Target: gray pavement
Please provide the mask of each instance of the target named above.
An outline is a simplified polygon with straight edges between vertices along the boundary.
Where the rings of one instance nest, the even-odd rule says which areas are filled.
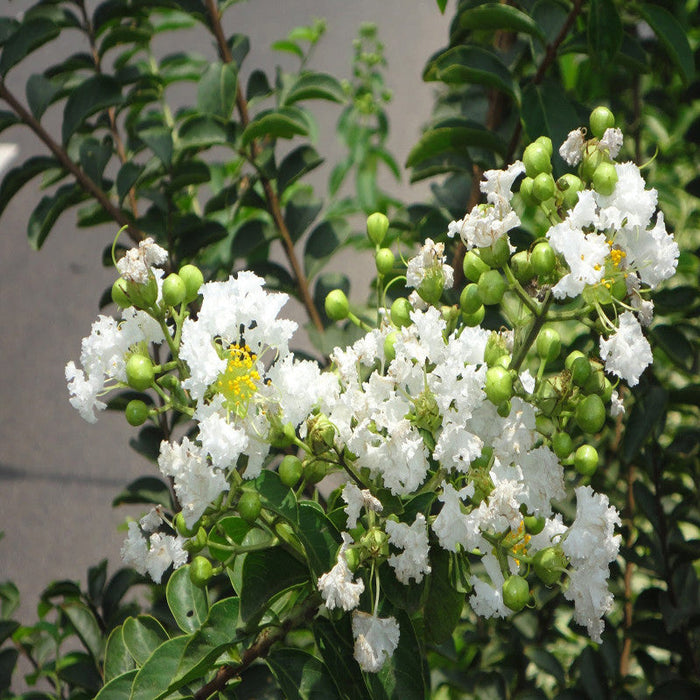
[[[26,221],[41,194],[33,184],[26,187],[0,219],[0,526],[6,536],[0,542],[0,580],[11,579],[18,584],[22,597],[21,618],[27,622],[35,620],[38,593],[52,580],[63,578],[84,580],[87,567],[107,556],[112,573],[119,565],[119,550],[123,536],[118,530],[128,511],[110,508],[112,499],[128,481],[152,471],[150,465],[131,450],[127,442],[134,433],[120,414],[101,414],[97,425],[87,425],[69,405],[63,373],[66,361],[78,358],[81,340],[98,314],[97,299],[114,278],[112,271],[99,266],[102,250],[112,239],[116,228],[77,230],[73,212],[66,213],[40,252],[31,251],[26,240]],[[446,42],[448,17],[441,17],[433,0],[251,0],[232,9],[227,16],[227,30],[250,35],[252,50],[243,68],[246,76],[254,66],[264,68],[270,76],[275,63],[291,60],[270,51],[269,46],[295,26],[320,16],[328,18],[328,30],[310,66],[340,76],[348,76],[354,38],[361,21],[377,22],[389,64],[387,82],[393,91],[391,148],[401,162],[419,136],[421,124],[429,118],[433,91],[419,79],[427,57]],[[40,50],[30,64],[12,71],[7,83],[23,96],[23,83],[32,72],[40,72],[52,56]],[[0,141],[18,143],[22,156],[46,152],[27,129],[13,128],[0,136]],[[331,161],[339,152],[333,129],[336,113],[326,112],[321,122],[320,152]],[[28,1],[0,2],[0,14],[13,15],[33,4]],[[210,49],[206,39],[193,33],[189,48],[204,53]],[[49,113],[47,122],[56,133],[57,115]],[[322,189],[327,168],[314,181]],[[366,288],[360,281],[356,289],[363,300]],[[408,196],[408,184],[394,190]],[[66,41],[61,50],[77,50]],[[334,264],[347,269],[348,261]],[[353,271],[362,272],[355,260]]]

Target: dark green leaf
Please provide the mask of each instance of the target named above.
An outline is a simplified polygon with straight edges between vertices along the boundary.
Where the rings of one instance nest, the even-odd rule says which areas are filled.
[[[203,219],[195,215],[185,215],[176,219],[173,237],[175,241],[175,250],[178,258],[192,258],[203,248],[228,237],[228,231],[223,225],[216,221],[207,219]]]
[[[697,352],[686,336],[678,326],[663,325],[653,326],[649,333],[651,337],[666,353],[675,364],[684,369],[688,370],[692,370],[697,359]]]
[[[20,24],[17,19],[5,16],[0,18],[0,46],[2,46],[16,31]]]
[[[172,133],[169,128],[162,126],[156,126],[138,130],[138,136],[162,163],[166,168],[171,166],[173,151],[173,144]]]
[[[255,480],[254,485],[256,490],[260,496],[264,507],[279,515],[290,522],[297,523],[297,502],[293,491],[282,483],[277,472],[265,470]]]
[[[135,185],[139,177],[144,170],[145,166],[136,163],[132,161],[126,161],[120,168],[116,178],[116,183],[117,193],[120,203],[122,202],[129,192]]]
[[[147,425],[139,431],[137,438],[131,438],[129,442],[131,448],[152,462],[156,462],[160,451],[160,445],[163,439],[163,432],[155,426]],[[144,501],[148,503],[153,501]]]
[[[577,661],[580,675],[580,680],[589,698],[603,698],[607,697],[607,689],[608,685],[601,657],[589,646],[584,648]]]
[[[444,14],[447,4],[448,0],[436,0],[437,4],[438,7],[442,15],[443,14]]]
[[[4,110],[0,110],[0,133],[1,133],[8,128],[17,124],[20,123],[20,119],[12,112]]]
[[[125,644],[123,634],[123,626],[118,626],[112,631],[107,640],[105,651],[103,674],[106,683],[130,671],[134,668],[134,661]]]
[[[340,538],[340,534],[319,505],[312,502],[300,502],[298,509],[299,526],[298,536],[304,546],[310,566],[316,575],[320,576],[331,569],[336,560],[338,545]]]
[[[311,99],[321,99],[341,103],[345,102],[348,99],[342,86],[338,80],[329,74],[321,73],[305,73],[298,77],[298,78],[284,98],[283,104],[288,105],[304,100]]]
[[[280,195],[286,190],[288,186],[295,182],[305,174],[313,170],[317,167],[322,164],[324,159],[319,156],[317,152],[312,146],[305,144],[291,151],[282,161],[278,169],[277,188]]]
[[[297,288],[291,275],[287,270],[277,263],[261,261],[249,266],[249,269],[259,276],[265,278],[265,285],[267,289],[293,294]]]
[[[8,581],[0,583],[0,619],[7,619],[12,615],[19,606],[20,599],[19,595],[19,591],[16,585],[11,582]]]
[[[696,287],[690,286],[680,286],[669,289],[662,289],[654,294],[654,303],[657,308],[670,311],[683,311],[687,309],[697,302],[700,297],[700,292]]]
[[[526,648],[525,654],[537,667],[555,678],[560,686],[564,686],[566,681],[564,670],[561,664],[554,655],[542,648],[534,646]]]
[[[33,156],[25,161],[22,165],[12,169],[4,177],[0,186],[0,215],[15,195],[25,184],[38,175],[45,171],[58,166],[58,162],[55,158],[47,156]]]
[[[91,655],[96,664],[101,657],[103,642],[101,629],[92,611],[84,604],[77,602],[71,602],[61,606],[62,612],[67,616],[84,646]]]
[[[206,618],[208,613],[208,607],[207,596],[204,588],[197,586],[190,580],[188,564],[174,571],[169,580],[166,589],[166,596],[169,607],[177,624],[183,632],[190,633],[199,629]]]
[[[367,691],[358,665],[353,657],[353,651],[352,634],[349,616],[345,616],[335,624],[323,617],[317,617],[312,624],[317,646],[334,682],[340,692],[350,700],[364,700]]]
[[[450,585],[449,569],[450,565],[450,555],[445,549],[432,550],[430,559],[432,572],[428,584],[428,595],[425,605],[425,616],[426,634],[428,641],[438,645],[448,640],[460,618],[464,602],[464,594],[459,592]]]
[[[110,680],[105,685],[95,697],[95,700],[123,700],[130,697],[133,681],[137,674],[138,670],[132,670]]]
[[[672,698],[674,700],[696,700],[700,694],[700,684],[689,679],[674,679],[664,681],[657,685],[654,689],[650,697],[651,700],[667,700]]]
[[[128,485],[124,491],[113,500],[112,505],[116,506],[129,503],[163,505],[167,507],[170,506],[170,491],[168,485],[161,479],[157,477],[140,477]]]
[[[167,640],[168,636],[162,626],[154,617],[140,614],[137,618],[130,617],[125,620],[123,626],[123,641],[132,657],[138,666],[142,666],[158,646]]]
[[[81,126],[87,118],[102,110],[121,104],[123,100],[119,83],[113,77],[106,75],[95,75],[85,80],[79,85],[72,89],[64,107],[62,130],[62,143],[67,144],[69,139]]]
[[[40,119],[47,107],[51,104],[53,99],[60,90],[58,86],[41,74],[33,74],[27,81],[25,90],[26,90],[27,103],[33,115],[36,119]]]
[[[53,598],[62,597],[67,599],[72,598],[79,599],[82,594],[80,586],[76,582],[68,580],[60,580],[50,583],[42,593],[41,598],[42,602],[51,601]]]
[[[348,234],[347,224],[341,220],[325,221],[314,228],[306,241],[304,249],[304,265],[307,277],[311,279],[318,273],[334,253],[346,239]]]
[[[272,90],[266,74],[261,70],[254,70],[251,74],[248,80],[246,90],[246,99],[249,101],[259,97],[267,96]]]
[[[122,568],[114,574],[105,587],[102,599],[102,607],[104,612],[104,616],[108,621],[117,610],[119,605],[125,593],[133,586],[145,582],[144,578],[132,569]]]
[[[242,224],[235,232],[231,245],[231,252],[233,257],[238,259],[242,258],[246,258],[259,250],[268,243],[268,234],[269,226],[268,222],[261,219],[250,219]]]
[[[235,140],[235,129],[232,124],[226,125],[214,117],[202,115],[193,115],[182,122],[179,128],[179,140],[178,145],[184,148],[206,149],[216,145],[232,145]]]
[[[76,685],[80,687],[96,693],[102,685],[101,679],[97,669],[89,655],[79,652],[70,652],[66,654],[58,657],[56,661],[56,671],[60,679],[72,685]]]
[[[216,116],[226,121],[230,118],[236,103],[237,85],[237,69],[233,63],[226,63],[216,62],[210,64],[203,74],[199,83],[197,99],[197,107],[201,112]]]
[[[44,196],[29,217],[27,231],[30,245],[36,250],[40,249],[45,241],[54,225],[62,213],[67,209],[86,200],[87,195],[78,184],[67,184],[62,186],[52,195]]]
[[[539,26],[525,13],[511,6],[498,3],[486,3],[486,4],[464,10],[458,16],[459,25],[464,29],[475,30],[505,30],[526,33],[544,42],[545,38]]]
[[[44,44],[58,36],[60,32],[60,27],[50,20],[45,18],[38,18],[34,20],[25,21],[17,25],[16,30],[4,43],[0,57],[0,74],[4,77],[11,68],[21,62],[24,58]]]
[[[280,138],[290,139],[297,135],[308,135],[308,128],[306,122],[300,116],[299,111],[288,108],[283,108],[276,111],[267,111],[260,114],[247,126],[242,135],[242,145],[247,145],[255,139],[267,137],[275,139]]]
[[[233,63],[240,69],[245,58],[248,54],[250,50],[250,42],[248,36],[241,34],[233,34],[227,41],[230,50]],[[225,7],[222,7],[221,10],[223,14]]]
[[[88,569],[88,594],[90,601],[98,605],[101,601],[104,587],[106,582],[107,572],[107,559],[102,559],[97,565],[93,566]]]
[[[651,386],[648,391],[640,395],[632,409],[624,434],[621,452],[622,459],[626,464],[634,460],[645,441],[654,434],[656,426],[662,422],[665,416],[667,396],[666,390],[659,386]]]
[[[208,545],[210,554],[219,561],[224,562],[231,557],[231,551],[225,548],[232,544],[241,545],[244,538],[252,528],[248,522],[237,516],[228,516],[219,520],[209,534]],[[223,547],[216,547],[217,544]]]
[[[622,44],[622,23],[615,4],[612,0],[591,0],[589,8],[588,23],[588,41],[590,54],[593,60],[597,65],[606,66],[614,59]]]
[[[652,28],[671,59],[679,70],[683,83],[687,85],[693,79],[695,72],[693,53],[688,40],[688,35],[677,19],[664,8],[649,4],[642,4],[638,11]]]
[[[406,162],[406,167],[413,167],[430,158],[454,151],[460,152],[469,147],[487,148],[501,155],[505,155],[506,145],[496,134],[485,129],[459,126],[433,128],[425,132],[419,141],[410,152]]]
[[[5,694],[4,691],[9,690],[12,681],[12,677],[17,661],[19,653],[17,649],[11,648],[7,648],[0,650],[0,693]]]
[[[285,209],[284,218],[291,237],[294,242],[298,241],[307,229],[312,223],[322,208],[322,203],[320,199],[314,197],[313,193],[307,190],[296,191],[294,196],[290,199]]]
[[[102,183],[102,179],[104,170],[112,155],[113,151],[112,145],[110,141],[105,141],[101,142],[91,136],[81,143],[79,155],[81,167],[92,181],[100,187]]]
[[[182,161],[172,168],[171,173],[170,180],[167,184],[167,191],[173,193],[190,186],[209,182],[211,178],[209,167],[204,161],[191,158]]]
[[[267,657],[266,662],[274,674],[285,697],[291,700],[329,700],[340,697],[327,669],[321,661],[307,652],[300,649],[284,648],[275,648],[273,652]]]
[[[19,623],[13,620],[2,620],[0,623],[0,644],[1,644],[12,635],[19,626]]]
[[[176,673],[185,648],[192,636],[184,635],[168,640],[155,649],[134,678],[130,700],[158,700],[169,695],[169,688]]]

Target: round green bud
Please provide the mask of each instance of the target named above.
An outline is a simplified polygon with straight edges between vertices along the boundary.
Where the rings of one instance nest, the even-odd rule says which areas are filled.
[[[367,234],[371,242],[376,246],[381,246],[389,227],[389,220],[383,213],[376,212],[367,217]]]
[[[504,418],[506,418],[510,415],[511,411],[511,402],[509,401],[505,401],[498,405],[497,410],[498,415]]]
[[[550,547],[538,551],[533,558],[533,566],[535,573],[541,581],[547,585],[551,585],[559,581],[561,577],[562,569],[566,567],[567,561],[563,553],[558,548]]]
[[[589,122],[592,135],[596,138],[600,139],[608,128],[613,128],[615,125],[615,118],[613,113],[606,107],[602,106],[597,106],[591,113]]]
[[[492,332],[487,340],[484,350],[484,360],[488,366],[494,366],[501,357],[506,356],[510,360],[504,338],[495,332]]]
[[[328,293],[325,300],[325,311],[328,317],[334,321],[339,321],[348,317],[349,313],[349,302],[344,292],[340,289],[335,289]]]
[[[395,261],[395,257],[392,251],[388,248],[380,248],[375,255],[375,263],[378,272],[383,275],[389,274],[393,269]]]
[[[536,347],[539,357],[550,363],[559,356],[561,349],[561,338],[558,332],[551,328],[543,328],[538,335],[536,343]]]
[[[478,292],[482,302],[485,305],[494,305],[500,303],[507,288],[507,283],[499,271],[495,270],[489,270],[482,273],[478,281]]]
[[[617,276],[614,280],[610,291],[613,297],[618,300],[623,301],[627,296],[627,285],[624,276]]]
[[[599,460],[598,452],[592,445],[584,444],[577,449],[574,456],[574,466],[579,473],[584,476],[592,476],[595,472],[597,468]]]
[[[566,173],[557,180],[557,188],[562,192],[563,202],[566,208],[572,208],[578,201],[578,193],[584,189],[584,185],[580,178],[571,173]]]
[[[591,366],[589,361],[583,356],[575,358],[570,369],[573,383],[579,387],[584,387],[588,381],[591,375]]]
[[[575,419],[579,427],[586,433],[592,434],[600,431],[605,423],[606,413],[602,398],[596,394],[592,394],[583,398],[578,404],[575,411]]]
[[[577,350],[572,350],[567,356],[565,360],[565,365],[566,369],[571,370],[573,365],[574,361],[579,358],[584,358],[585,360],[585,355],[581,351]]]
[[[302,463],[300,459],[293,455],[286,455],[282,460],[278,468],[278,473],[283,484],[291,488],[295,486],[301,477],[303,469]]]
[[[525,528],[529,534],[534,535],[541,533],[544,528],[546,521],[544,517],[540,516],[531,515],[527,515],[523,517],[523,521]]]
[[[482,304],[477,311],[470,314],[462,313],[462,319],[464,324],[469,327],[474,327],[479,326],[482,322],[485,316],[485,308]]]
[[[518,612],[526,606],[530,597],[529,585],[526,579],[517,575],[510,575],[504,582],[502,588],[503,601],[506,606],[515,612]]]
[[[259,516],[262,509],[262,505],[260,497],[256,491],[244,491],[241,496],[238,503],[238,511],[241,517],[248,522],[251,523],[255,522]]]
[[[200,269],[194,265],[190,264],[186,264],[180,268],[178,274],[185,284],[186,292],[185,301],[188,303],[194,300],[197,296],[200,288],[204,282],[203,275]]]
[[[555,431],[555,427],[554,423],[551,418],[540,413],[536,417],[536,428],[539,433],[545,437],[549,437],[553,435]]]
[[[398,297],[392,304],[390,311],[390,316],[394,325],[400,328],[409,326],[411,322],[410,315],[412,307],[407,298],[403,297]]]
[[[600,366],[596,365],[595,366],[591,365],[591,373],[588,379],[582,387],[583,392],[587,394],[595,394],[602,395],[605,390],[605,375]]]
[[[590,182],[592,180],[594,172],[601,163],[605,161],[605,157],[601,151],[596,148],[587,148],[584,152],[583,158],[579,167],[579,173],[582,179]]]
[[[523,162],[525,166],[527,176],[533,178],[542,173],[552,173],[552,164],[547,149],[541,143],[533,142],[526,147],[523,154]]]
[[[138,298],[138,308],[147,308],[154,305],[158,296],[158,286],[155,277],[151,274],[149,274],[148,281],[144,284],[136,284],[132,285],[138,290],[134,296]]]
[[[512,270],[517,280],[522,283],[528,283],[535,275],[533,266],[531,262],[529,251],[519,251],[513,255],[510,262]]]
[[[186,542],[184,546],[188,552],[195,553],[202,550],[207,545],[207,532],[201,525],[197,530],[196,535],[188,540]]]
[[[568,433],[562,432],[557,432],[552,437],[552,448],[557,457],[561,459],[567,458],[571,453],[573,449],[573,442]]]
[[[132,305],[128,295],[128,284],[126,280],[120,277],[113,283],[111,291],[111,296],[112,300],[118,307],[124,309]]]
[[[507,236],[501,236],[490,246],[479,249],[479,254],[482,261],[486,263],[490,267],[495,268],[502,267],[508,260],[510,256],[510,250]]]
[[[128,423],[133,426],[140,426],[148,419],[149,413],[149,408],[142,400],[131,400],[127,405],[125,411],[125,416]]]
[[[534,246],[530,258],[534,270],[537,275],[545,276],[549,274],[554,270],[556,263],[556,259],[554,251],[549,243],[545,241],[541,241]]]
[[[353,573],[357,570],[361,562],[361,558],[360,554],[357,549],[352,547],[345,550],[344,554],[345,560],[349,570]]]
[[[192,561],[189,567],[189,577],[191,582],[198,587],[204,587],[213,576],[213,567],[210,561],[205,556],[197,555]]]
[[[538,202],[533,195],[533,189],[534,179],[530,177],[526,177],[521,181],[519,192],[523,202],[527,206],[537,206]]]
[[[478,291],[478,286],[473,283],[469,283],[462,291],[460,295],[460,308],[463,313],[468,314],[472,314],[478,310],[482,305],[482,303]]]
[[[187,527],[184,516],[182,512],[178,512],[175,516],[173,522],[177,533],[184,537],[189,538],[194,536],[198,531],[198,527],[195,525],[194,527],[190,528]]]
[[[553,197],[555,193],[555,183],[551,173],[540,173],[534,178],[533,187],[533,195],[536,200],[540,202],[543,202]]]
[[[602,398],[603,403],[607,404],[611,400],[612,396],[613,388],[612,384],[606,376],[604,379],[604,386],[603,390],[600,394],[601,400]]]
[[[384,351],[385,358],[387,363],[390,363],[395,357],[395,345],[398,335],[397,331],[391,331],[387,336],[384,341],[383,347]]]
[[[463,271],[466,279],[472,282],[477,282],[479,279],[481,274],[489,270],[489,266],[472,250],[466,252],[463,261]]]
[[[593,174],[592,181],[593,186],[596,191],[603,196],[607,196],[612,194],[618,179],[617,171],[613,163],[603,162],[598,165]]]
[[[328,474],[329,463],[328,463],[321,459],[313,459],[303,463],[303,476],[306,481],[311,484],[315,484],[321,481]]]
[[[184,301],[187,294],[187,288],[185,283],[181,277],[176,273],[172,273],[163,281],[162,292],[162,298],[165,304],[172,307],[179,305]]]
[[[127,383],[133,388],[139,391],[144,391],[152,385],[154,380],[154,369],[150,358],[140,353],[135,353],[129,359],[126,364],[126,371]]]
[[[538,137],[538,138],[533,142],[543,147],[547,153],[550,159],[553,153],[553,147],[552,140],[548,137],[543,135]]]
[[[510,372],[501,366],[494,366],[487,370],[486,375],[485,392],[489,400],[497,406],[511,398],[513,394],[512,379]]]

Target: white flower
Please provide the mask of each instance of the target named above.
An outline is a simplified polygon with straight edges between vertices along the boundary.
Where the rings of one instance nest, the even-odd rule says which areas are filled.
[[[383,507],[380,501],[372,495],[369,489],[360,490],[355,484],[349,482],[343,487],[342,498],[347,504],[345,510],[347,517],[347,528],[351,530],[356,527],[360,512],[363,507],[366,511],[382,512]]]
[[[611,396],[611,405],[610,412],[612,417],[617,417],[625,413],[625,407],[623,402],[621,399],[617,390],[613,390]]]
[[[585,140],[585,136],[583,130],[579,128],[570,132],[565,141],[561,146],[559,150],[560,156],[571,166],[575,166],[581,161]]]
[[[187,560],[187,553],[184,549],[184,539],[179,536],[164,535],[158,532],[153,533],[146,539],[143,535],[137,523],[130,521],[128,528],[128,535],[121,549],[121,555],[124,563],[134,568],[139,573],[143,575],[148,574],[156,583],[160,583],[163,573],[172,565],[176,569],[185,564]]]
[[[602,642],[601,634],[604,628],[603,615],[611,609],[613,604],[613,597],[608,588],[607,583],[608,572],[606,567],[585,566],[569,569],[569,586],[565,593],[565,598],[574,602],[574,618],[577,623],[586,626],[588,633],[592,640],[598,643]]]
[[[498,211],[495,206],[483,204],[475,206],[461,221],[454,221],[449,224],[447,235],[453,238],[457,233],[468,250],[474,247],[485,247],[490,246],[512,229],[520,225],[520,220],[517,214],[512,210],[505,212]]]
[[[331,610],[337,607],[347,611],[353,610],[359,603],[360,597],[364,590],[364,583],[361,579],[355,582],[352,573],[348,567],[345,557],[345,552],[352,542],[350,535],[344,531],[342,534],[343,542],[338,553],[337,561],[333,568],[318,579],[317,585],[327,608]]]
[[[547,517],[551,514],[551,499],[560,500],[566,497],[563,468],[555,454],[549,447],[541,446],[529,452],[521,458],[519,465],[522,471],[525,490],[524,502],[530,512]]]
[[[478,545],[482,540],[476,521],[463,513],[461,509],[461,501],[474,495],[474,485],[470,484],[459,491],[447,482],[442,482],[442,493],[438,495],[438,500],[444,503],[441,511],[433,522],[432,527],[442,548],[456,553],[458,544],[467,549],[471,549]]]
[[[398,645],[400,632],[398,624],[394,617],[381,618],[359,611],[354,611],[352,619],[352,629],[355,640],[354,651],[354,657],[363,671],[374,673],[380,671],[384,664],[393,654]]]
[[[389,557],[388,562],[394,569],[397,579],[408,586],[412,577],[417,583],[423,579],[423,575],[431,572],[429,561],[429,546],[425,515],[418,513],[412,526],[405,523],[399,523],[389,520],[384,524],[391,545],[404,550],[401,554],[394,554]]]
[[[505,579],[497,559],[493,554],[487,553],[482,558],[482,562],[492,583],[487,582],[473,574],[470,578],[470,582],[473,587],[473,593],[469,599],[469,603],[476,614],[484,618],[499,617],[506,618],[512,611],[503,603],[502,588]]]
[[[435,243],[432,239],[428,238],[417,255],[408,261],[406,276],[406,286],[420,289],[424,282],[429,285],[433,284],[438,286],[442,285],[439,289],[450,289],[453,284],[453,268],[445,263],[444,243]]]
[[[638,227],[644,229],[648,226],[655,211],[658,197],[656,189],[646,190],[645,183],[637,165],[631,162],[614,164],[618,178],[613,194],[606,196],[596,193],[595,197],[600,208],[601,228],[611,228],[620,229],[624,226],[631,229]]]
[[[481,191],[487,195],[487,201],[493,205],[504,216],[508,214],[511,210],[510,204],[513,194],[511,190],[514,182],[520,175],[525,173],[525,165],[520,161],[515,161],[504,170],[489,170],[483,173],[484,180],[480,184]]]
[[[155,244],[152,238],[146,238],[139,243],[138,248],[131,248],[125,254],[117,263],[117,268],[122,277],[129,281],[139,284],[147,284],[152,266],[161,265],[167,261],[167,251]]]
[[[622,131],[618,128],[609,128],[604,132],[603,136],[599,141],[599,148],[608,150],[610,158],[616,158],[623,144],[623,136]]]
[[[609,339],[600,338],[600,356],[605,362],[605,370],[623,379],[631,386],[635,386],[644,370],[652,361],[652,354],[650,346],[643,334],[640,324],[632,312],[626,311],[619,318],[619,328]]]

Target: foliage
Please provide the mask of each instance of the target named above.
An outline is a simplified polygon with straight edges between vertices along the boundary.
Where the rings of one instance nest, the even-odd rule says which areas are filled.
[[[446,245],[455,270],[455,286],[441,300],[455,309],[463,287],[464,244],[447,239],[448,226],[478,205],[483,171],[506,166],[540,135],[552,138],[554,179],[568,169],[555,150],[604,101],[628,128],[621,158],[643,164],[682,251],[676,276],[653,294],[655,318],[649,332],[655,359],[636,387],[621,390],[628,410],[588,440],[598,449],[603,466],[589,480],[623,514],[623,546],[609,573],[615,600],[600,646],[585,640],[571,629],[571,608],[552,601],[557,589],[533,584],[533,605],[503,621],[477,618],[465,602],[470,578],[458,556],[434,556],[429,580],[406,587],[383,575],[384,614],[398,617],[402,635],[393,658],[378,675],[362,672],[353,660],[349,616],[317,614],[322,601],[315,582],[335,562],[345,517],[337,492],[325,500],[308,479],[292,490],[275,471],[266,471],[254,482],[267,521],[256,526],[224,507],[202,532],[188,533],[190,561],[157,585],[124,568],[108,579],[105,562],[89,570],[87,591],[72,582],[56,582],[41,597],[38,623],[26,627],[13,619],[19,592],[10,582],[0,588],[0,697],[11,697],[12,674],[20,654],[34,666],[26,682],[51,684],[26,698],[221,697],[473,697],[653,698],[696,697],[700,683],[699,500],[700,475],[698,278],[700,86],[695,70],[700,43],[698,1],[544,0],[502,3],[461,0],[455,4],[448,45],[430,59],[422,77],[440,87],[432,119],[405,163],[413,181],[432,179],[433,201],[403,205],[376,184],[380,167],[400,178],[401,170],[388,150],[382,49],[371,26],[361,28],[350,81],[309,69],[311,53],[325,31],[322,22],[295,29],[271,48],[299,59],[298,71],[278,70],[273,79],[255,68],[243,86],[240,70],[249,48],[247,36],[224,34],[222,15],[235,2],[202,0],[105,0],[91,12],[84,1],[44,0],[18,20],[0,17],[0,129],[30,127],[49,150],[9,171],[0,185],[0,213],[24,185],[40,175],[46,193],[28,218],[28,240],[38,250],[63,212],[78,206],[77,224],[89,228],[107,222],[124,226],[133,243],[152,237],[168,249],[167,274],[194,260],[211,280],[224,280],[235,266],[264,276],[267,288],[296,295],[306,307],[315,345],[322,355],[354,338],[371,314],[353,303],[355,323],[332,324],[322,304],[331,288],[349,294],[349,277],[323,274],[324,264],[344,246],[372,246],[354,230],[354,214],[384,211],[391,215],[390,242],[400,237],[402,252],[427,238]],[[324,203],[304,179],[324,161],[314,146],[317,127],[310,107],[320,100],[339,105],[338,131],[347,153],[332,169]],[[9,86],[12,69],[65,32],[81,34],[83,49],[27,80],[24,103]],[[114,502],[162,504],[168,520],[178,511],[169,483],[147,476],[129,486]],[[518,251],[530,251],[550,226],[540,207],[515,197],[521,224],[510,236]],[[155,37],[193,30],[209,33],[218,56],[153,52]],[[150,422],[131,444],[154,461],[160,445],[187,417],[186,412]],[[598,352],[588,329],[561,324],[563,342],[593,358]],[[405,293],[400,265],[378,277],[379,302]],[[176,109],[168,104],[169,91],[179,83],[196,84],[191,105]],[[488,305],[482,325],[495,331],[508,322],[508,305]],[[197,552],[214,562],[213,575],[202,588],[191,574]],[[59,135],[49,134],[43,124],[49,110],[63,110]],[[403,521],[415,513],[409,503],[383,493]],[[526,291],[535,301],[531,321],[544,317],[538,285]],[[122,410],[138,395],[129,390],[111,401],[110,408]],[[286,263],[268,260],[273,240],[282,242]],[[150,410],[179,389],[162,383]],[[561,513],[573,517],[573,503],[560,503]],[[438,512],[432,495],[422,508]],[[547,370],[565,372],[560,360]]]

